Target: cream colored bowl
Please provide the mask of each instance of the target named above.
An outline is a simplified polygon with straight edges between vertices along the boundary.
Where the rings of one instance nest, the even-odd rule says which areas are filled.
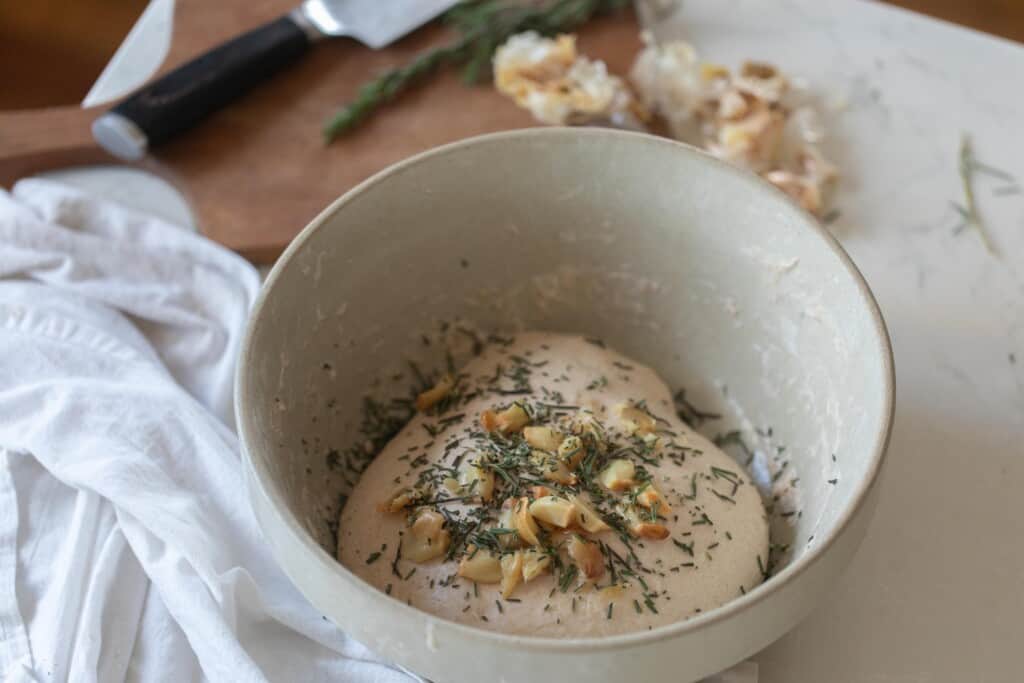
[[[389,168],[335,201],[300,234],[274,268],[256,305],[241,358],[236,388],[239,426],[247,463],[252,504],[275,558],[312,604],[354,637],[397,662],[435,681],[691,681],[727,667],[764,647],[796,624],[835,585],[866,532],[893,416],[893,369],[887,332],[868,287],[840,247],[819,225],[768,184],[688,147],[656,137],[599,129],[538,129],[485,136],[439,148]],[[419,343],[420,334],[442,320],[465,319],[486,330],[542,329],[599,335],[615,348],[655,368],[673,387],[684,387],[695,401],[723,410],[728,417],[712,429],[741,425],[766,454],[790,461],[781,480],[801,479],[784,503],[802,514],[774,518],[775,531],[793,546],[773,578],[741,598],[702,616],[647,632],[597,639],[555,640],[507,636],[447,622],[405,605],[368,586],[334,560],[332,529],[346,474],[327,455],[357,442],[362,398],[384,371],[412,358],[425,365],[442,363],[439,349]]]

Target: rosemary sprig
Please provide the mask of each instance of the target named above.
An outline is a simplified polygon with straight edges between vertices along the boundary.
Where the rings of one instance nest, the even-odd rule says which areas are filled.
[[[968,137],[965,133],[961,139],[959,154],[959,173],[963,187],[965,205],[962,214],[967,225],[972,226],[976,229],[984,245],[991,255],[997,255],[997,252],[979,215],[972,184],[971,172],[980,166],[974,158]]]
[[[323,129],[324,138],[328,143],[358,127],[379,108],[444,65],[463,64],[463,79],[470,84],[478,82],[490,71],[490,61],[494,51],[512,35],[531,30],[546,36],[572,31],[593,17],[623,8],[628,0],[548,0],[524,4],[508,0],[468,0],[455,6],[445,14],[444,20],[458,35],[448,44],[433,48],[419,55],[407,64],[390,70],[361,86],[355,98],[327,121]]]

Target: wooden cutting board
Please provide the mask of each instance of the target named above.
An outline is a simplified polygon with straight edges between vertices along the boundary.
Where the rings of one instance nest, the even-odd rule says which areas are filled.
[[[387,68],[399,64],[446,37],[444,28],[431,24],[385,50],[374,51],[343,38],[318,44],[305,59],[168,145],[159,148],[139,166],[167,178],[187,196],[202,232],[260,264],[272,261],[307,222],[325,206],[354,185],[392,163],[434,146],[482,133],[534,125],[530,117],[487,85],[467,87],[451,69],[400,97],[352,135],[325,146],[320,133],[323,121],[352,96],[363,81]],[[112,161],[92,140],[89,125],[106,108],[65,108],[0,113],[0,183],[8,186],[19,177],[52,168]],[[172,44],[161,74],[228,38],[287,12],[296,0],[177,0]],[[593,22],[580,32],[581,51],[606,61],[613,72],[626,73],[640,45],[637,25],[631,12]]]

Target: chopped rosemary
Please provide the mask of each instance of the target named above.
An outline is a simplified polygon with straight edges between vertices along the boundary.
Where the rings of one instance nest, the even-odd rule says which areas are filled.
[[[570,565],[563,573],[559,580],[559,588],[562,593],[566,592],[578,573],[578,571],[575,565]]]
[[[673,395],[677,416],[690,427],[694,429],[699,428],[705,421],[717,420],[721,418],[721,414],[699,409],[686,399],[686,390],[680,389]]]
[[[717,497],[722,500],[730,503],[735,505],[736,503],[735,499],[727,495],[722,494],[715,490],[711,488],[711,492]]]
[[[682,543],[676,539],[672,539],[672,542],[678,547],[690,556],[692,557],[694,556],[693,547],[693,542],[686,544]]]

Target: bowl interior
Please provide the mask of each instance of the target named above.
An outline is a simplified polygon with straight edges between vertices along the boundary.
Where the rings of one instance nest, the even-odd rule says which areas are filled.
[[[891,408],[889,355],[885,332],[870,294],[845,256],[812,219],[767,185],[689,148],[657,138],[611,131],[546,129],[489,136],[437,150],[390,169],[339,200],[309,227],[275,267],[253,320],[241,369],[240,424],[257,478],[332,557],[339,500],[358,478],[346,450],[363,445],[364,397],[386,398],[409,389],[409,359],[425,371],[442,367],[446,359],[438,330],[467,347],[470,334],[525,329],[576,332],[595,337],[650,366],[697,407],[723,415],[700,426],[710,436],[740,430],[727,449],[744,463],[754,452],[753,466],[771,506],[778,566],[796,561],[830,535],[877,469]]]

